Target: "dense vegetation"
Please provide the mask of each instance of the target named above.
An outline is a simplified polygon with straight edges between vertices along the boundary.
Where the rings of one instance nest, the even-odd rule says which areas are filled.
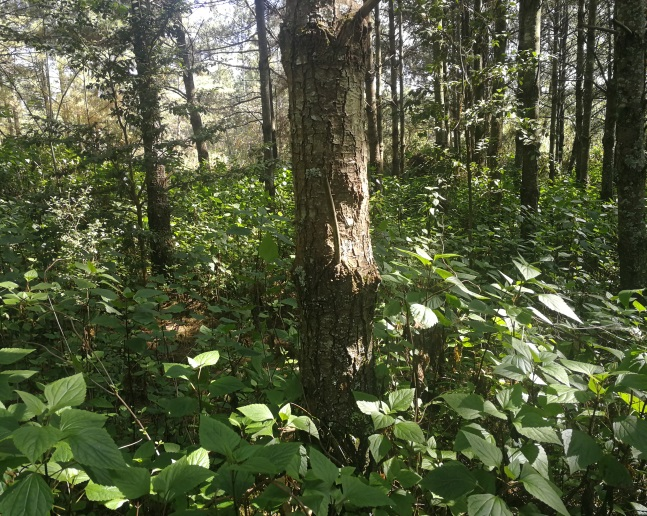
[[[518,202],[523,166],[515,161],[511,131],[492,160],[478,157],[474,125],[461,120],[457,144],[445,145],[424,133],[422,121],[440,107],[412,89],[407,115],[410,140],[399,175],[370,171],[371,237],[381,280],[372,330],[376,392],[354,392],[358,436],[329,427],[309,406],[302,390],[300,304],[295,277],[295,200],[291,164],[259,150],[251,159],[203,159],[194,164],[189,146],[210,138],[166,139],[147,148],[142,134],[158,126],[142,126],[141,62],[112,60],[89,54],[81,56],[96,78],[97,102],[114,103],[108,123],[57,121],[42,104],[17,132],[12,115],[2,115],[15,128],[0,139],[0,351],[0,513],[5,516],[56,514],[468,514],[472,516],[524,514],[643,514],[647,509],[647,310],[642,290],[621,289],[618,251],[618,202],[599,196],[604,166],[602,148],[592,145],[585,182],[562,171],[562,163],[540,163],[538,206],[530,212]],[[147,215],[151,171],[167,170],[172,260],[157,270],[149,254],[156,238]],[[80,56],[76,41],[68,48],[55,47],[31,27],[21,35],[1,33],[4,42],[31,36],[34,50]],[[129,11],[98,2],[91,11],[118,19]],[[151,107],[191,115],[191,104]],[[114,35],[110,48],[119,54],[129,40]],[[71,4],[58,13],[57,23],[70,23]],[[79,16],[71,20],[85,29],[97,21]],[[425,11],[421,2],[407,13],[413,21]],[[425,4],[430,18],[442,2]],[[223,151],[222,140],[208,149]]]

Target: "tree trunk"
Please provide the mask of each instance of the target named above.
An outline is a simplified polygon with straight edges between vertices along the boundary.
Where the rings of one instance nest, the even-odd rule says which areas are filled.
[[[604,127],[604,131],[602,140],[603,148],[603,156],[601,186],[600,198],[604,201],[610,201],[613,197],[615,165],[616,116],[617,105],[615,61],[613,55],[615,47],[615,37],[609,39],[607,62],[606,101]],[[611,24],[612,14],[612,6],[609,5],[609,21]]]
[[[562,13],[561,42],[559,48],[559,75],[558,79],[559,87],[559,95],[556,134],[556,144],[555,161],[562,168],[563,164],[565,133],[566,89],[567,74],[569,22],[568,5],[566,0],[562,0]]]
[[[383,129],[382,88],[382,63],[381,20],[379,3],[374,10],[375,36],[375,53],[374,58],[375,66],[375,97],[376,119],[378,154],[378,166],[377,170],[379,175],[382,176],[384,171],[383,150],[384,148]]]
[[[403,53],[403,13],[402,0],[397,0],[398,10],[398,103],[399,125],[400,129],[399,134],[400,162],[399,175],[402,176],[404,175],[406,157],[405,152],[405,99],[404,92]]]
[[[519,54],[522,60],[520,75],[520,94],[521,108],[524,124],[524,135],[521,148],[522,154],[521,158],[522,170],[520,199],[522,208],[527,212],[523,214],[522,231],[522,237],[529,238],[533,230],[531,218],[538,209],[539,194],[538,181],[538,163],[540,151],[540,140],[538,135],[539,85],[539,69],[538,56],[540,52],[541,6],[541,0],[521,0],[519,6],[520,29],[519,34]]]
[[[579,150],[581,141],[583,117],[583,79],[585,64],[585,34],[584,30],[585,20],[585,0],[578,0],[577,23],[577,40],[576,63],[575,100],[576,104],[575,109],[575,133],[571,155],[568,166],[568,174],[572,173],[574,165],[576,166],[579,155]]]
[[[589,0],[588,24],[586,42],[586,52],[583,82],[582,114],[581,131],[579,134],[579,140],[578,155],[576,169],[576,181],[582,186],[586,186],[588,182],[588,165],[590,153],[591,134],[591,123],[593,99],[593,89],[595,61],[595,47],[596,37],[595,28],[597,21],[597,0]],[[581,31],[585,30],[582,26]]]
[[[432,47],[432,52],[435,70],[433,75],[434,91],[434,101],[436,104],[438,113],[435,130],[435,141],[436,145],[442,148],[447,148],[449,144],[448,139],[449,130],[448,129],[448,118],[445,91],[444,56],[441,50],[440,37],[435,35]],[[441,19],[439,25],[443,24]]]
[[[388,12],[389,14],[389,35],[390,69],[391,107],[391,135],[392,139],[391,143],[392,155],[392,176],[399,176],[401,166],[400,162],[401,158],[400,153],[400,126],[398,88],[398,55],[395,20],[395,0],[389,0]]]
[[[492,96],[497,105],[491,121],[488,148],[488,159],[487,163],[489,168],[492,172],[492,178],[498,181],[501,177],[499,159],[499,154],[503,137],[503,105],[505,94],[506,83],[502,72],[496,72],[492,82]],[[507,3],[503,0],[497,0],[494,9],[495,18],[494,33],[494,60],[495,66],[502,66],[505,62],[507,50]]]
[[[194,67],[192,50],[188,44],[185,30],[179,19],[175,29],[176,40],[182,59],[182,65],[183,81],[185,88],[186,103],[195,143],[199,165],[209,168],[209,155],[206,143],[206,138],[204,131],[203,124],[199,108],[196,104],[195,93],[195,84],[193,71]]]
[[[562,0],[556,0],[554,10],[552,24],[552,39],[551,84],[550,88],[551,100],[551,111],[549,141],[549,177],[551,181],[555,179],[557,175],[557,168],[559,163],[557,160],[557,134],[558,120],[560,109],[560,100],[559,63],[560,48],[559,47],[560,39],[561,17],[563,16],[562,7]]]
[[[142,139],[144,154],[143,164],[148,201],[147,207],[148,223],[150,234],[151,265],[154,274],[168,274],[168,268],[172,261],[172,249],[171,212],[168,194],[168,180],[163,161],[159,148],[162,132],[160,108],[160,92],[156,77],[157,70],[153,38],[149,30],[152,25],[147,6],[141,6],[137,0],[133,0],[132,5],[131,25],[133,40],[133,50],[135,58],[137,74],[135,78],[135,85],[138,102],[139,120],[139,127]]]
[[[275,123],[272,106],[272,88],[270,70],[269,53],[265,17],[265,0],[255,0],[255,12],[257,31],[259,56],[260,93],[261,101],[263,146],[263,171],[262,178],[265,190],[271,198],[276,195],[275,181],[275,170],[277,155],[277,147],[275,139]]]
[[[616,22],[618,33],[616,49],[617,77],[617,111],[618,119],[616,140],[618,190],[618,245],[621,289],[633,289],[647,287],[647,235],[645,215],[645,106],[644,102],[645,86],[645,13],[647,7],[647,0],[616,0]]]
[[[373,257],[369,228],[369,196],[367,174],[368,147],[366,138],[364,85],[370,40],[366,17],[377,2],[372,0],[360,8],[356,1],[288,0],[280,38],[283,65],[287,76],[290,108],[292,161],[296,204],[296,253],[294,273],[300,310],[300,335],[302,343],[300,365],[303,387],[308,409],[323,422],[324,428],[361,435],[367,430],[365,419],[357,412],[353,391],[374,392],[374,362],[371,338],[373,317],[380,276]]]
[[[365,79],[366,99],[367,127],[367,134],[369,149],[369,170],[378,176],[381,176],[383,171],[382,160],[381,143],[379,139],[376,93],[376,79],[377,67],[375,64],[375,58],[374,45],[370,44],[367,59],[367,70]],[[375,39],[379,38],[379,34],[375,33]]]

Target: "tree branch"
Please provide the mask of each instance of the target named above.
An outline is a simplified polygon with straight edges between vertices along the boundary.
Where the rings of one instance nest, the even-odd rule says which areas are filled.
[[[379,4],[380,0],[366,0],[357,12],[356,12],[354,17],[356,21],[361,21],[369,15],[378,4]]]

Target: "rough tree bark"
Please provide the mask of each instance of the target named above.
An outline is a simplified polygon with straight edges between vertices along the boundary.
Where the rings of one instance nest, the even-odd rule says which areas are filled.
[[[585,0],[578,0],[577,21],[577,39],[576,62],[575,99],[575,132],[571,154],[568,165],[568,173],[573,173],[573,168],[576,164],[579,156],[579,149],[581,140],[583,115],[583,79],[585,64],[585,35],[584,28],[586,16],[585,7]]]
[[[645,217],[645,183],[646,179],[645,164],[645,35],[647,0],[616,0],[616,13],[615,20],[618,33],[615,52],[616,60],[617,111],[618,121],[616,132],[617,173],[618,187],[618,244],[620,275],[620,288],[625,289],[643,288],[647,286],[647,229]]]
[[[503,0],[496,0],[493,9],[495,19],[494,26],[493,47],[493,55],[495,66],[504,66],[507,50],[507,3]],[[501,177],[499,162],[499,155],[501,144],[503,137],[503,116],[502,107],[497,106],[491,120],[488,147],[488,155],[487,164],[492,172],[492,178],[499,181]],[[503,104],[505,94],[506,82],[502,71],[494,74],[492,82],[492,98],[498,104]]]
[[[255,13],[257,29],[259,56],[260,93],[261,101],[264,169],[262,178],[265,190],[270,197],[274,197],[276,192],[275,183],[275,168],[278,155],[275,137],[275,121],[272,106],[272,87],[270,71],[269,50],[265,18],[265,0],[255,0]]]
[[[595,61],[595,54],[596,32],[595,28],[597,21],[597,0],[589,0],[588,24],[586,40],[585,66],[583,80],[581,133],[577,136],[579,137],[578,155],[576,167],[576,180],[582,186],[588,185],[588,169],[590,152],[591,136],[591,124],[593,100],[593,92]],[[580,30],[584,30],[583,26]]]
[[[320,419],[326,429],[358,435],[366,432],[365,421],[356,409],[352,391],[374,392],[375,387],[372,342],[372,320],[380,277],[373,257],[369,229],[367,164],[368,150],[365,128],[365,108],[364,85],[370,41],[366,17],[380,0],[369,0],[363,6],[355,0],[288,0],[280,37],[283,65],[287,76],[290,108],[292,162],[296,205],[296,253],[294,273],[300,310],[301,357],[300,364],[303,387],[308,409]]]
[[[540,144],[537,125],[538,121],[539,99],[539,71],[538,56],[540,52],[541,12],[541,0],[521,0],[519,6],[519,52],[522,62],[519,78],[520,84],[520,101],[524,124],[524,135],[521,148],[521,157],[522,171],[520,195],[521,206],[526,212],[523,217],[521,231],[522,237],[529,238],[533,230],[531,217],[538,209],[539,196],[538,179]]]
[[[383,171],[381,142],[379,138],[378,121],[378,110],[376,84],[376,76],[378,68],[375,64],[375,56],[374,45],[370,45],[367,60],[367,70],[365,78],[366,100],[367,126],[367,133],[369,148],[369,169],[379,177]],[[374,36],[377,42],[379,35],[376,30]],[[379,14],[379,10],[375,10]]]
[[[151,9],[151,4],[141,5],[138,0],[132,0],[131,26],[137,75],[135,79],[135,85],[139,115],[139,128],[141,133],[144,155],[143,164],[148,202],[147,207],[148,224],[150,232],[151,265],[154,274],[167,274],[172,261],[172,247],[171,210],[168,193],[168,178],[159,146],[163,132],[160,109],[160,90],[156,75],[158,71],[155,54],[156,35],[154,34]]]

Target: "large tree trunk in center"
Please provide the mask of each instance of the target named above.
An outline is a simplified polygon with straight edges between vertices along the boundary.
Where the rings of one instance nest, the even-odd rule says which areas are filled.
[[[369,229],[369,196],[367,174],[368,145],[366,136],[364,84],[369,48],[369,32],[365,18],[377,2],[369,2],[358,12],[360,4],[352,0],[345,2],[292,0],[287,2],[287,11],[280,38],[283,65],[288,79],[291,129],[292,161],[296,202],[296,255],[294,273],[299,301],[302,349],[300,363],[304,391],[308,408],[327,427],[357,435],[364,432],[364,419],[357,410],[352,391],[374,391],[374,363],[371,340],[373,316],[380,277],[373,257]]]

